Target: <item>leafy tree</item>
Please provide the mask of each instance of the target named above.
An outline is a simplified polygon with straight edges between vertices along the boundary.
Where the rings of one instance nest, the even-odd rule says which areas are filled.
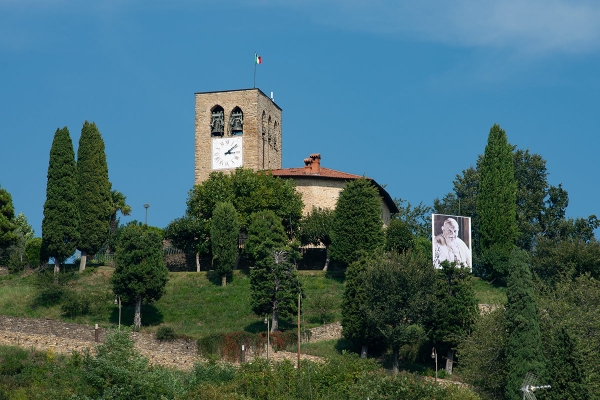
[[[25,241],[29,240],[33,238],[35,234],[34,230],[28,222],[27,218],[21,211],[15,218],[16,229],[21,237],[22,236]]]
[[[585,363],[578,347],[574,339],[565,327],[560,327],[554,334],[553,340],[548,352],[549,356],[548,362],[549,380],[551,382],[551,390],[546,394],[545,398],[552,400],[586,400],[592,398],[590,389],[585,380],[585,375],[583,369]]]
[[[15,219],[14,209],[11,194],[5,189],[0,187],[0,252],[7,249],[10,246],[16,242],[17,238],[15,231],[17,227]]]
[[[109,237],[112,207],[111,186],[108,177],[108,169],[105,152],[105,145],[100,133],[95,124],[85,121],[81,131],[77,155],[77,189],[79,217],[80,215],[79,232],[80,240],[77,246],[81,252],[80,272],[85,270],[88,254],[96,254]]]
[[[441,269],[437,270],[436,289],[436,299],[430,327],[431,331],[431,338],[439,352],[447,351],[447,373],[451,374],[454,357],[454,350],[463,338],[470,334],[478,315],[478,308],[469,268],[462,268],[454,263],[443,261]]]
[[[397,219],[392,219],[389,225],[385,230],[385,247],[386,251],[392,251],[398,253],[402,253],[414,247],[415,241],[413,234],[409,225],[405,221]]]
[[[461,375],[468,382],[478,387],[495,398],[502,398],[506,380],[506,372],[505,363],[508,335],[506,328],[505,311],[503,307],[499,307],[494,310],[479,317],[474,324],[471,334],[463,338],[458,345],[457,352],[459,361],[458,365]]]
[[[370,347],[374,346],[384,341],[384,339],[380,331],[371,325],[372,321],[367,318],[368,300],[368,293],[365,284],[365,274],[369,264],[369,258],[364,254],[358,260],[354,262],[347,268],[345,286],[341,306],[342,322],[342,335],[347,339],[361,347],[361,357],[366,358]]]
[[[233,204],[239,215],[240,221],[240,227],[244,232],[248,227],[252,213],[265,210],[273,211],[282,221],[286,231],[291,236],[298,228],[303,206],[300,194],[296,192],[292,181],[276,177],[269,173],[262,171],[256,172],[250,169],[238,168],[231,174],[225,174],[221,172],[214,172],[210,174],[209,179],[196,186],[190,191],[187,202],[187,215],[201,218],[210,221],[217,203],[229,201]]]
[[[399,213],[393,215],[392,220],[397,219],[405,222],[410,228],[414,236],[418,237],[431,239],[431,216],[433,208],[425,205],[421,202],[417,205],[413,207],[410,202],[407,201],[400,198],[395,198],[394,202],[399,209]]]
[[[46,200],[44,204],[44,217],[42,223],[42,254],[54,259],[55,265],[54,269],[55,273],[59,273],[61,263],[75,252],[79,237],[79,218],[77,190],[77,169],[75,161],[75,156],[72,143],[67,127],[56,130],[51,148],[47,178]]]
[[[117,213],[121,212],[121,215],[126,216],[130,215],[132,208],[126,202],[126,196],[122,193],[116,190],[111,190],[111,207],[110,224],[109,239],[107,245],[107,253],[111,253],[111,247],[113,244],[113,237],[116,231],[118,226],[118,222]]]
[[[431,265],[426,258],[417,253],[413,254],[409,252],[404,254],[387,254],[382,257],[374,257],[369,259],[365,273],[366,308],[365,313],[370,326],[377,329],[393,352],[393,371],[398,372],[400,353],[408,361],[414,361],[419,349],[420,344],[427,338],[423,327],[428,321],[433,303],[433,287],[431,283],[435,278],[435,272]]]
[[[331,233],[333,218],[333,211],[329,209],[323,209],[314,207],[300,222],[300,233],[301,243],[304,245],[310,244],[315,245],[321,245],[325,246],[326,258],[325,264],[323,269],[325,272],[328,268],[329,262],[329,247],[331,243]]]
[[[239,225],[237,212],[234,207],[229,201],[225,203],[218,203],[214,210],[211,227],[211,237],[213,260],[213,265],[215,269],[222,277],[222,286],[226,286],[227,280],[227,275],[231,274],[235,266],[238,256]]]
[[[253,266],[250,272],[251,296],[252,311],[259,316],[271,313],[273,322],[271,328],[273,332],[278,330],[279,316],[285,317],[296,312],[296,296],[302,290],[295,266],[290,262],[296,255],[293,248],[289,243],[280,218],[272,211],[263,211],[252,214],[248,231],[248,239],[245,243],[244,250],[252,258]]]
[[[508,142],[505,131],[495,124],[490,130],[486,147],[479,168],[480,175],[479,190],[476,207],[479,220],[479,243],[486,275],[493,278],[507,274],[507,262],[518,235],[516,220],[516,183],[514,175],[514,164],[512,148]]]
[[[596,279],[600,279],[600,244],[596,238],[589,241],[579,239],[565,238],[559,241],[545,237],[538,238],[538,240],[532,256],[532,270],[538,278],[551,285],[553,285],[565,279],[573,279],[578,276],[588,273]]]
[[[155,231],[134,221],[125,227],[120,237],[115,253],[115,270],[111,280],[114,293],[122,298],[125,303],[135,303],[134,327],[138,330],[141,326],[141,306],[142,300],[148,303],[160,299],[164,293],[167,281],[168,271],[164,264],[162,253],[162,236]]]
[[[532,277],[528,261],[528,253],[523,250],[515,249],[510,256],[510,268],[507,285],[506,326],[508,334],[506,353],[506,367],[508,372],[505,393],[507,399],[521,400],[520,387],[524,377],[529,372],[538,376],[544,382],[546,378],[545,360],[542,351],[542,338],[537,314],[536,299],[532,285]]]
[[[362,252],[372,253],[384,246],[385,240],[381,215],[381,203],[378,192],[369,180],[363,178],[349,182],[339,195],[333,218],[333,223],[331,233],[331,258],[344,266],[348,265],[357,260]]]
[[[39,266],[42,262],[41,258],[42,238],[36,237],[27,241],[25,245],[25,257],[27,262],[30,267],[35,268]]]
[[[185,252],[186,256],[193,255],[195,259],[197,273],[200,272],[200,255],[209,251],[210,247],[210,237],[209,222],[205,220],[188,215],[185,216],[174,220],[165,228],[164,234],[166,239],[170,240],[173,246]]]

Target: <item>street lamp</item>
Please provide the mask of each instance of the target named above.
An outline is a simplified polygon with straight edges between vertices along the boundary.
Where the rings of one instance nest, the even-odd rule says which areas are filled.
[[[435,347],[432,349],[431,358],[435,358],[435,381],[437,384],[438,372],[438,365],[437,352]]]
[[[143,205],[146,211],[145,225],[147,225],[148,217],[148,209],[150,205],[151,204],[145,204]]]
[[[268,318],[268,316],[266,316],[264,322],[265,323],[267,324],[267,361],[269,358],[269,353],[270,335],[270,322]]]
[[[119,306],[119,316],[118,323],[119,329],[120,331],[121,323],[121,297],[118,295],[115,296],[114,304]]]

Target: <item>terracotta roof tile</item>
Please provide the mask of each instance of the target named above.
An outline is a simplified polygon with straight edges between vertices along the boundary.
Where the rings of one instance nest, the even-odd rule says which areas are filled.
[[[316,174],[307,173],[304,167],[298,168],[288,168],[271,170],[271,172],[274,176],[287,177],[299,177],[303,176],[310,177],[318,176],[326,178],[343,179],[359,179],[364,177],[362,176],[356,175],[343,172],[327,168],[320,167],[320,173]]]

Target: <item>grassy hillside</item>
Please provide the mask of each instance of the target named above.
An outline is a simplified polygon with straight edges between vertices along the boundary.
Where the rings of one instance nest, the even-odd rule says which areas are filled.
[[[151,331],[161,324],[172,327],[177,333],[196,338],[212,333],[238,331],[260,332],[266,330],[263,317],[254,315],[249,305],[250,289],[249,276],[243,271],[235,271],[233,280],[226,288],[220,287],[221,279],[217,274],[210,272],[178,272],[170,273],[165,295],[156,303],[142,306],[142,322],[144,330]],[[118,308],[114,303],[110,282],[113,269],[109,267],[87,268],[83,274],[73,273],[64,286],[62,299],[58,299],[56,294],[44,292],[45,287],[34,274],[0,277],[0,314],[14,316],[59,319],[70,322],[90,324],[98,323],[102,328],[118,324]],[[304,289],[302,322],[306,328],[341,320],[340,307],[343,290],[344,274],[340,272],[300,271],[299,275]],[[475,287],[479,303],[498,304],[506,302],[505,288],[493,286],[475,277]],[[85,314],[67,318],[61,303],[87,302],[90,310]],[[133,322],[133,307],[124,306],[122,312],[122,324],[130,326]],[[280,323],[283,329],[295,327],[296,318]]]

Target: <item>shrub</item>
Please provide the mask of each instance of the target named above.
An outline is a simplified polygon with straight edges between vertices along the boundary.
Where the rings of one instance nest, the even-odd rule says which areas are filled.
[[[88,295],[84,292],[81,293],[73,291],[65,291],[62,296],[61,305],[61,310],[65,316],[72,318],[81,315],[86,315],[90,313],[91,309],[91,300]]]
[[[166,326],[160,326],[157,330],[156,334],[155,335],[156,339],[160,341],[173,341],[177,336],[173,328]]]

